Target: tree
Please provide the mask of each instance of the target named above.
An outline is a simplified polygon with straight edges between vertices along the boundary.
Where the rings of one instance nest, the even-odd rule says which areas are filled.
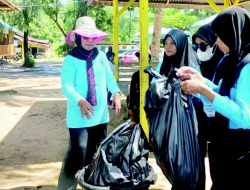
[[[28,44],[29,26],[33,19],[37,17],[41,12],[39,8],[35,7],[30,7],[32,8],[22,8],[20,12],[14,12],[8,13],[8,17],[7,19],[8,23],[12,25],[13,26],[18,26],[16,27],[20,30],[23,30],[24,36],[23,40],[24,46],[24,65],[22,66],[28,66],[29,64],[29,59]],[[11,2],[15,4],[16,5],[30,5],[40,3],[40,1],[38,0],[25,0],[21,2],[17,0]]]
[[[120,41],[124,41],[131,42],[133,34],[139,31],[139,10],[138,8],[134,8],[134,9],[127,10],[123,12],[123,13],[119,18],[119,39]]]
[[[162,18],[163,9],[161,8],[157,8],[156,11],[155,16],[154,29],[152,42],[151,49],[151,57],[152,61],[159,61],[159,52],[160,46],[161,34]]]
[[[167,9],[163,11],[163,19],[162,23],[164,27],[171,27],[178,28],[182,30],[189,30],[190,27],[193,23],[198,21],[198,20],[197,16],[191,14],[191,11],[183,11],[175,9]]]
[[[59,0],[43,0],[43,4],[53,4],[50,6],[46,6],[42,7],[43,10],[46,15],[55,23],[57,27],[60,31],[64,37],[66,37],[66,33],[62,26],[60,25],[62,25],[61,20],[59,16],[60,14],[60,10],[63,10],[62,5],[61,5]],[[54,4],[56,5],[53,5]]]

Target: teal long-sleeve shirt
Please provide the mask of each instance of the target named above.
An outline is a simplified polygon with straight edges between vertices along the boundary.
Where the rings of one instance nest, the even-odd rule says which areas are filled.
[[[230,91],[230,97],[224,96],[217,94],[214,99],[212,103],[212,108],[217,112],[229,119],[229,128],[232,129],[250,129],[250,86],[249,82],[250,70],[250,64],[247,64],[241,71],[240,75],[233,87]],[[215,92],[218,93],[222,82],[222,79],[219,83],[218,86],[211,82],[210,80],[206,79],[206,85],[210,88]],[[201,95],[201,100],[204,102],[209,100],[205,97],[206,96]]]
[[[240,75],[238,79],[233,87],[230,92],[230,97],[224,96],[217,94],[214,99],[212,104],[212,108],[217,112],[221,114],[229,119],[229,128],[232,129],[250,129],[250,86],[249,82],[250,68],[250,64],[247,64],[241,71]],[[207,83],[206,81],[207,86],[217,93],[219,92],[220,86],[222,82],[222,80],[220,81],[218,86],[214,84],[214,83],[207,79],[206,78]],[[203,103],[209,100],[206,97],[201,95],[200,97]],[[162,63],[163,62],[160,62],[157,67],[156,70],[159,74]],[[197,69],[200,72],[199,66]],[[154,77],[152,81],[156,80]]]
[[[61,83],[63,94],[68,98],[67,107],[67,113],[66,120],[68,128],[82,128],[89,127],[109,122],[109,115],[107,105],[107,95],[106,88],[108,88],[113,94],[120,91],[116,81],[112,72],[105,54],[100,51],[97,57],[93,61],[93,68],[95,79],[96,87],[96,91],[97,105],[93,106],[95,115],[92,115],[90,111],[92,119],[88,120],[86,117],[82,118],[80,108],[78,105],[79,100],[82,98],[86,99],[87,97],[88,87],[86,65],[86,60],[81,60],[69,55],[65,58],[62,69],[61,76]]]

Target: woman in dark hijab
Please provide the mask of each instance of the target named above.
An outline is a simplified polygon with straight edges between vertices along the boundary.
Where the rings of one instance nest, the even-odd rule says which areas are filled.
[[[193,47],[196,52],[198,57],[201,62],[200,69],[202,76],[212,81],[213,79],[215,84],[218,84],[219,80],[222,78],[223,70],[223,66],[220,61],[222,61],[224,55],[223,52],[221,52],[216,43],[217,38],[211,27],[207,24],[198,29],[198,31],[193,35],[192,39]],[[215,72],[216,70],[216,74],[215,76]]]
[[[214,32],[208,24],[206,24],[198,29],[198,31],[193,35],[192,40],[194,49],[197,53],[197,55],[201,62],[200,66],[196,69],[202,74],[202,76],[212,81],[217,85],[220,79],[222,78],[223,74],[224,65],[223,64],[224,54],[219,48],[216,42],[217,37]],[[211,137],[214,131],[210,130],[215,118],[213,113],[211,114],[210,110],[206,108],[212,105],[210,101],[202,103],[200,99],[195,98],[193,102],[195,107],[199,130],[199,139],[202,158],[205,158],[207,149],[207,141],[210,141]]]
[[[209,152],[210,168],[213,185],[212,190],[219,190],[223,189],[236,190],[241,190],[250,189],[250,105],[250,87],[249,83],[250,65],[250,13],[244,9],[236,7],[232,7],[225,10],[219,14],[211,24],[211,27],[217,36],[217,43],[221,51],[227,56],[223,62],[225,65],[225,71],[221,82],[216,86],[210,81],[202,77],[199,72],[191,68],[183,67],[179,69],[179,75],[183,80],[188,78],[191,80],[186,80],[181,83],[182,90],[188,94],[200,93],[203,101],[207,99],[212,102],[212,109],[216,111],[215,118],[216,121],[213,126],[214,132],[214,136],[209,146]]]
[[[190,66],[194,68],[195,68],[199,65],[199,61],[196,54],[188,42],[188,38],[184,32],[178,29],[172,29],[165,37],[163,41],[164,49],[164,56],[163,61],[159,63],[156,69],[156,71],[162,75],[168,76],[171,70],[175,68],[179,68],[182,66]]]
[[[159,63],[156,69],[156,72],[161,73],[159,74],[167,76],[170,74],[171,70],[175,68],[179,68],[182,66],[189,66],[196,69],[199,64],[199,61],[197,56],[195,52],[189,43],[186,34],[182,31],[178,29],[173,29],[166,35],[163,41],[164,49],[164,56],[163,61]],[[203,173],[203,176],[199,176],[199,182],[198,186],[195,190],[204,190],[205,188],[205,173]],[[200,141],[200,138],[199,141],[200,147],[203,157],[205,157],[206,148],[204,141]],[[172,190],[181,190],[183,189],[178,186],[180,184],[176,184],[176,185],[172,187]]]

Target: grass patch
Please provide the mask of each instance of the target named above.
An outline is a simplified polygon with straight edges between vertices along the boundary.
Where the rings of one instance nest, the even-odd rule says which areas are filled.
[[[4,91],[0,91],[0,95],[12,95],[17,93],[17,91],[13,90],[6,90]]]

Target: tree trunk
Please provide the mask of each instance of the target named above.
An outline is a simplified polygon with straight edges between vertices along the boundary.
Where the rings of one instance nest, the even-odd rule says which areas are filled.
[[[159,53],[160,47],[161,33],[162,19],[163,9],[161,8],[156,8],[155,20],[154,27],[153,37],[151,47],[151,60],[154,61],[159,61]]]
[[[24,25],[24,39],[23,37],[24,42],[23,40],[24,46],[24,65],[22,66],[26,67],[24,66],[28,67],[29,65],[29,58],[28,43],[28,36],[29,20],[30,22],[29,17],[29,11],[26,7],[26,9],[23,9]]]
[[[28,42],[28,29],[24,31],[24,40],[23,38],[24,42],[24,66],[28,66],[29,64],[29,57]]]

